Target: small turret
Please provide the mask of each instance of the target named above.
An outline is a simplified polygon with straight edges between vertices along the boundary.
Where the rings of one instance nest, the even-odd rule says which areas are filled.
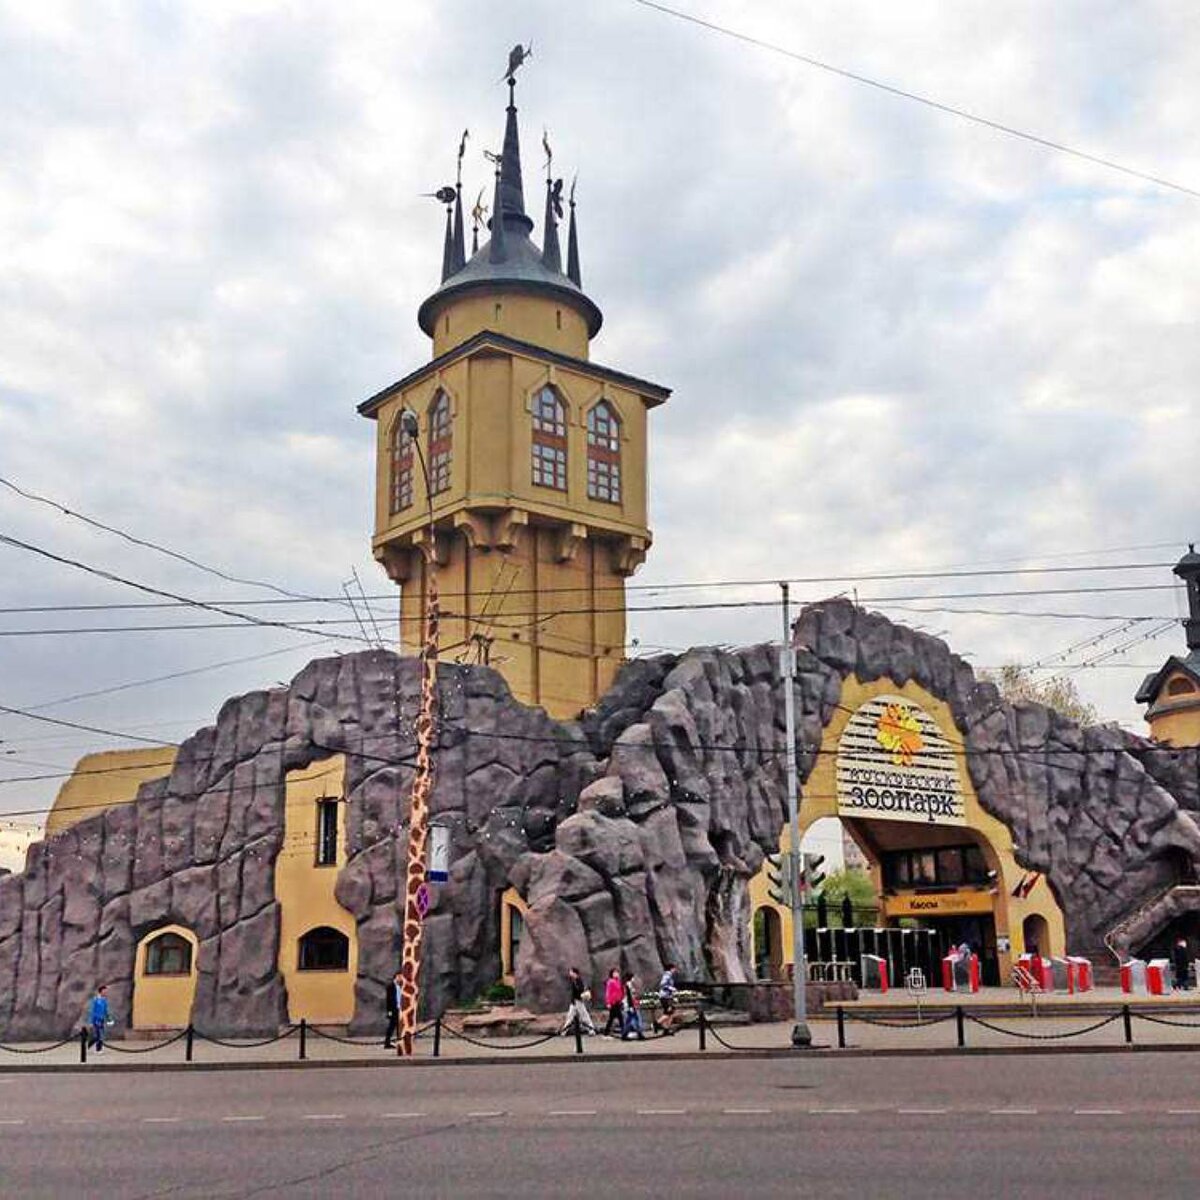
[[[573,181],[570,196],[569,205],[570,211],[568,241],[567,277],[578,287],[582,288],[578,243],[575,192],[575,181]]]
[[[1186,590],[1189,612],[1184,622],[1186,641],[1190,651],[1200,652],[1200,555],[1192,542],[1187,553],[1173,569],[1173,573],[1184,582]]]

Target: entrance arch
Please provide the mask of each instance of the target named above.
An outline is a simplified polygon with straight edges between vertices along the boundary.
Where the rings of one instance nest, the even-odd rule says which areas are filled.
[[[197,978],[197,964],[198,940],[192,930],[180,925],[171,925],[152,930],[139,941],[136,953],[132,1011],[132,1028],[136,1030],[183,1028],[190,1023]]]
[[[1048,957],[1050,949],[1050,934],[1048,922],[1044,916],[1039,913],[1033,913],[1024,918],[1022,929],[1023,944],[1025,953],[1032,953],[1035,948],[1043,957]]]

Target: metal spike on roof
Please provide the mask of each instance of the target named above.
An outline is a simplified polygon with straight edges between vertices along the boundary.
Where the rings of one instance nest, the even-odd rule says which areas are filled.
[[[455,273],[463,268],[466,262],[464,218],[463,213],[461,180],[456,186],[456,196],[454,208],[453,243],[453,251],[451,272]]]
[[[574,197],[574,185],[573,183],[569,203],[570,211],[568,238],[567,277],[578,287],[582,288],[577,231],[576,204]]]
[[[500,186],[497,205],[492,216],[502,214],[504,222],[512,226],[520,226],[527,232],[532,231],[533,223],[526,214],[524,202],[517,109],[515,105],[515,80],[510,77],[508,81],[510,94],[506,115],[506,127],[500,167]]]
[[[453,264],[454,249],[452,219],[452,212],[451,205],[446,206],[446,223],[444,239],[441,279],[444,283],[453,272],[455,268]]]
[[[491,235],[489,247],[489,261],[493,263],[500,263],[506,260],[506,251],[504,221],[502,215],[502,168],[498,165],[495,177],[495,189],[493,207],[493,214],[489,224]]]
[[[562,273],[561,253],[557,228],[556,199],[554,185],[549,178],[547,182],[542,262],[548,269],[558,273]],[[557,198],[557,204],[561,207],[561,200]],[[561,192],[561,179],[558,186]]]

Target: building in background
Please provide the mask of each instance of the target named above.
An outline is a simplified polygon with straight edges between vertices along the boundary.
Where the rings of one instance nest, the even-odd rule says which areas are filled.
[[[1182,657],[1171,655],[1158,671],[1146,677],[1136,695],[1136,701],[1147,705],[1145,717],[1154,740],[1176,747],[1200,746],[1200,553],[1191,545],[1174,569],[1174,574],[1182,580],[1185,588],[1188,613],[1183,622],[1188,653]]]
[[[43,835],[41,826],[17,819],[0,818],[0,872],[20,872],[25,868],[26,853],[30,845],[40,840]]]

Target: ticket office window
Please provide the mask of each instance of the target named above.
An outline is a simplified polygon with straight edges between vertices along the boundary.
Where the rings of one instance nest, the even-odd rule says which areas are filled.
[[[937,887],[979,886],[988,882],[988,870],[982,850],[974,844],[923,850],[912,850],[888,852],[883,857],[884,884],[889,890]]]

